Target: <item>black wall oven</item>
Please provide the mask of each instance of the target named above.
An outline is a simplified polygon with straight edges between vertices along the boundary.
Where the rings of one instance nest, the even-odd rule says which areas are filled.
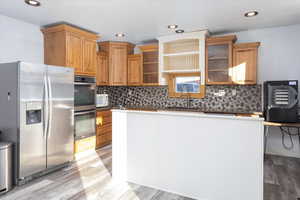
[[[75,87],[74,91],[75,91],[74,97],[75,115],[74,117],[75,121],[75,138],[76,140],[96,135],[96,108],[95,103],[96,85],[96,81],[94,77],[76,76],[75,77]]]
[[[75,100],[75,111],[81,111],[94,109],[96,108],[95,104],[96,84],[95,78],[93,77],[75,76],[75,84],[74,82],[75,88],[75,92],[74,96]]]
[[[88,111],[85,111],[75,112],[75,118],[74,116],[75,122],[75,140],[82,139],[88,137],[94,136],[96,133],[96,110],[92,110]]]

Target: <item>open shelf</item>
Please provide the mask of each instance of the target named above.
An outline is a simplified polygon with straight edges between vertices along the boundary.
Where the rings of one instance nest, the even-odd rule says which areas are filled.
[[[170,35],[162,36],[158,38],[159,44],[159,85],[170,85],[170,76],[174,75],[178,75],[191,76],[195,74],[199,74],[200,78],[201,92],[205,90],[206,71],[205,63],[208,62],[205,56],[206,54],[206,39],[208,34],[209,34],[207,30],[201,30],[187,33]],[[204,92],[200,95],[204,96]],[[221,54],[217,56],[222,56]]]
[[[195,70],[199,70],[199,54],[192,54],[194,55],[188,54],[190,55],[184,55],[168,57],[164,57],[164,66],[163,71],[174,70]]]
[[[197,39],[181,39],[176,41],[168,42],[164,43],[163,50],[163,54],[173,54],[187,52],[199,52],[199,40]]]

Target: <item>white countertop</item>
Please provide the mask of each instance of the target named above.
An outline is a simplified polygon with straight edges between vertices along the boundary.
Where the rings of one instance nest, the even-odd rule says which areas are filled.
[[[155,111],[147,110],[140,110],[120,109],[112,109],[112,112],[134,113],[149,114],[164,115],[179,116],[192,117],[211,118],[225,119],[244,120],[263,121],[264,121],[264,119],[260,117],[240,116],[235,115],[237,114],[223,114],[198,112],[188,111],[179,111],[159,110]]]

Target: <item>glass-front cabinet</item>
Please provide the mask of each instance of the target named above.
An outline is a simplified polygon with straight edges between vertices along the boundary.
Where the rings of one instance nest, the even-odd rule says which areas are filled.
[[[159,79],[158,60],[159,53],[158,52],[158,45],[156,42],[155,44],[151,44],[145,45],[138,47],[141,49],[142,53],[142,83],[143,81],[142,85],[158,85]]]
[[[230,36],[215,37],[211,37],[206,39],[206,84],[210,85],[219,84],[232,84],[232,68],[233,62],[232,58],[233,48],[233,44],[236,40],[236,36],[234,35],[228,35]]]

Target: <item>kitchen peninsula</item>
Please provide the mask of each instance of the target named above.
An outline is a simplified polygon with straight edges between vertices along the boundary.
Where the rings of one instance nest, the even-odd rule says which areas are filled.
[[[113,109],[113,143],[112,147],[113,157],[113,178],[117,181],[127,181],[202,200],[228,199],[233,200],[263,200],[263,119],[258,117],[249,117],[226,114],[214,114],[195,112],[165,111],[120,110]]]

